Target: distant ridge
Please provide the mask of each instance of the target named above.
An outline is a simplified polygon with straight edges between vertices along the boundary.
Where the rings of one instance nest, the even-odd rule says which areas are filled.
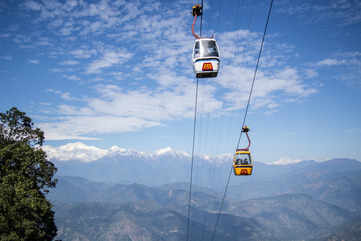
[[[55,203],[56,218],[59,231],[59,238],[65,241],[70,240],[113,240],[109,237],[117,237],[139,239],[141,234],[149,235],[147,240],[157,240],[161,237],[167,240],[181,241],[184,237],[187,194],[184,183],[169,184],[157,187],[152,187],[141,184],[109,184],[94,182],[79,177],[60,177],[56,192],[50,193],[50,197]],[[304,193],[291,193],[246,200],[226,200],[218,233],[220,240],[234,241],[239,240],[305,240],[328,236],[335,230],[343,230],[343,225],[353,219],[361,216],[361,211],[360,215],[324,201],[318,200]],[[192,201],[192,207],[193,237],[201,239],[208,236],[213,227],[216,217],[216,212],[219,207],[220,195],[210,189],[195,186]],[[235,230],[242,233],[242,237],[234,236]]]

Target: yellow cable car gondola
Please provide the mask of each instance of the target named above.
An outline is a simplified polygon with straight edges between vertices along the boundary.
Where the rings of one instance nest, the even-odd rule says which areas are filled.
[[[234,155],[233,160],[233,166],[234,174],[237,176],[252,175],[253,167],[253,161],[251,157],[251,152],[250,154],[249,148],[251,143],[250,139],[248,135],[249,128],[245,125],[242,129],[242,130],[246,135],[249,143],[247,147],[242,149],[237,149]]]

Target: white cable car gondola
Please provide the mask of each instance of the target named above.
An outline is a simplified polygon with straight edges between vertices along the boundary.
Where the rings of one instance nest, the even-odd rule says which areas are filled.
[[[193,64],[193,68],[197,78],[204,78],[217,77],[219,69],[219,65],[220,61],[218,47],[216,41],[213,37],[211,38],[203,38],[196,34],[194,30],[194,27],[198,16],[202,16],[202,5],[198,4],[192,7],[192,14],[194,18],[192,26],[192,33],[196,40],[194,45],[192,59]]]
[[[215,38],[200,38],[195,40],[195,44],[194,45],[192,58],[193,62],[193,68],[197,78],[204,78],[217,77],[219,69],[219,63],[220,63],[218,47]]]

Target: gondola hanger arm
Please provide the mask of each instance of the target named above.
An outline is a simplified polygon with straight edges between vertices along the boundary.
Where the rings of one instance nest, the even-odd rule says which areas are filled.
[[[193,36],[197,39],[200,39],[200,36],[195,33],[194,28],[196,21],[198,16],[202,16],[202,6],[200,4],[196,4],[198,5],[193,6],[192,10],[192,14],[194,17],[192,25],[192,32]]]
[[[194,17],[194,18],[192,26],[192,33],[193,35],[196,39],[200,39],[199,35],[196,34],[194,30],[194,26],[196,22],[197,16],[196,14]]]
[[[246,126],[243,126],[242,128],[242,132],[243,132],[245,133],[248,140],[248,146],[246,148],[238,149],[236,150],[249,151],[250,145],[251,145],[251,141],[248,134],[249,130],[250,129]]]

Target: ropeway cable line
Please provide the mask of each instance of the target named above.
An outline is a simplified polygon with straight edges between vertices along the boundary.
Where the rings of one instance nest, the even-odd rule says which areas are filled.
[[[215,39],[202,38],[203,8],[203,0],[202,0],[201,4],[194,5],[192,13],[194,17],[192,28],[192,33],[196,39],[193,51],[193,65],[196,76],[196,84],[195,105],[194,112],[193,135],[192,150],[190,174],[190,182],[189,187],[187,219],[186,236],[186,241],[190,241],[191,215],[192,186],[193,180],[193,173],[194,157],[196,133],[197,115],[198,96],[199,78],[216,77],[218,73],[219,65],[219,59],[218,48]],[[239,136],[236,147],[236,151],[246,149],[238,149],[243,132],[245,132],[247,136],[250,146],[250,141],[247,133],[248,129],[245,125],[246,120],[254,88],[254,85],[264,44],[273,4],[273,0],[271,0],[262,39],[253,76],[252,82],[244,115],[242,123],[242,131]],[[227,180],[225,188],[217,215],[215,225],[211,237],[211,241],[215,240],[216,232],[220,219],[221,212],[223,208],[230,181],[232,170],[232,166],[231,168]],[[194,26],[199,15],[201,17],[200,28],[200,37],[194,31]],[[206,50],[208,47],[208,52],[213,49],[213,54],[209,54]],[[212,69],[214,65],[216,69]]]
[[[242,123],[242,128],[244,128],[249,108],[252,95],[254,89],[254,85],[258,69],[261,56],[263,49],[264,42],[267,31],[271,13],[273,4],[273,0],[271,0],[269,8],[266,22],[260,47],[257,59],[256,66],[254,72],[250,91],[249,95],[245,112]],[[211,241],[214,241],[216,235],[216,231],[219,223],[221,212],[223,208],[230,181],[230,179],[232,171],[232,166],[231,168],[228,175],[228,176],[225,188],[221,202],[220,207],[218,211],[216,221],[213,232],[212,231]],[[242,135],[243,131],[242,131],[239,136],[236,147],[236,151],[239,148],[240,142]]]

